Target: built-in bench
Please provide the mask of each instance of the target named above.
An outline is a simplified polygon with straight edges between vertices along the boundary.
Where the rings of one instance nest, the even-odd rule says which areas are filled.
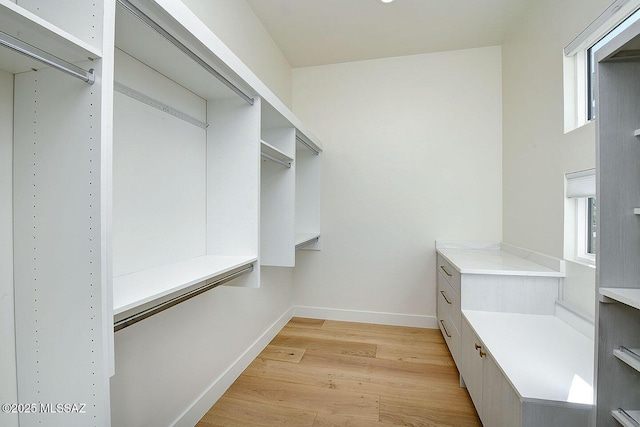
[[[509,390],[498,393],[490,387],[481,387],[482,400],[498,400],[494,405],[483,401],[482,408],[498,406],[502,414],[515,414],[514,423],[484,423],[485,427],[504,425],[582,427],[589,424],[593,401],[594,341],[554,315],[540,315],[463,310],[463,321],[471,328],[468,332],[463,325],[462,339],[463,343],[463,367],[473,365],[465,363],[466,356],[480,358],[480,350],[495,363],[497,370],[493,375],[502,375],[514,394],[513,399],[505,401],[504,396]],[[481,374],[467,370],[462,375],[467,384]],[[501,379],[482,378],[483,382],[496,383]],[[492,375],[491,370],[483,369],[483,374]],[[481,348],[476,352],[476,344]],[[469,386],[470,393],[475,390]],[[498,414],[498,419],[504,419]]]
[[[471,245],[448,242],[438,244],[438,317],[441,328],[461,375],[461,382],[467,387],[484,427],[537,427],[582,427],[589,424],[593,407],[594,342],[588,323],[557,302],[564,271],[563,261],[503,244]]]

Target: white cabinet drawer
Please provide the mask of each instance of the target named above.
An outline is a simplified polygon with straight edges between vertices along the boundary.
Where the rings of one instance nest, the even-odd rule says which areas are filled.
[[[442,303],[442,307],[446,311],[447,315],[441,317],[447,317],[451,320],[458,331],[461,331],[461,308],[460,295],[454,291],[452,287],[445,278],[443,274],[438,273],[437,278],[437,295],[438,301]]]
[[[451,320],[450,317],[446,316],[447,310],[443,305],[446,304],[439,298],[437,307],[438,313],[438,325],[443,335],[452,356],[457,367],[460,366],[460,346],[461,338],[460,333]]]
[[[438,254],[437,259],[437,271],[443,274],[443,276],[452,287],[456,293],[460,294],[461,288],[461,276],[458,270],[455,269],[448,261]]]

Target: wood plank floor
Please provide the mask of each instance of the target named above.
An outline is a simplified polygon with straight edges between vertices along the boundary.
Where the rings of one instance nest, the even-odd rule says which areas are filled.
[[[466,389],[459,387],[458,373],[439,330],[297,318],[293,318],[252,363],[195,427],[269,426],[350,427],[390,426],[473,427],[481,425]]]

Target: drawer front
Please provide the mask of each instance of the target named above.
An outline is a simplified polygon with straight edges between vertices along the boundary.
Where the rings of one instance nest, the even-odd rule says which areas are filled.
[[[456,365],[459,367],[461,362],[460,351],[461,337],[460,333],[453,324],[449,317],[442,317],[438,313],[438,325],[442,333],[445,340]],[[439,298],[437,308],[439,313],[445,313],[448,312]]]
[[[448,283],[443,274],[438,273],[437,282],[437,297],[440,304],[441,301],[443,309],[448,313],[442,318],[447,317],[451,320],[458,331],[461,331],[461,304],[460,295],[456,293],[450,284]]]
[[[442,273],[447,281],[458,294],[460,294],[461,286],[461,276],[459,272],[448,261],[438,254],[437,259],[437,268],[438,272]]]

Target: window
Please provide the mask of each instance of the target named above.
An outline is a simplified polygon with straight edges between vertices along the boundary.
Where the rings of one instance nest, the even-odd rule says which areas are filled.
[[[596,51],[610,39],[640,18],[640,0],[616,0],[593,22],[568,45],[564,48],[564,74],[565,132],[568,132],[585,124],[595,117],[595,98],[593,73],[595,69],[594,56]]]
[[[596,226],[597,208],[595,194],[595,169],[566,174],[567,215],[565,217],[565,258],[591,265],[595,265],[597,231]]]
[[[596,235],[596,227],[595,223],[596,209],[596,201],[595,197],[582,197],[575,198],[576,208],[576,233],[574,258],[579,261],[585,262],[589,264],[595,263],[596,247],[595,243]]]
[[[640,18],[640,10],[635,12],[598,41],[587,49],[586,59],[587,85],[587,120],[595,120],[595,53],[603,46]]]

